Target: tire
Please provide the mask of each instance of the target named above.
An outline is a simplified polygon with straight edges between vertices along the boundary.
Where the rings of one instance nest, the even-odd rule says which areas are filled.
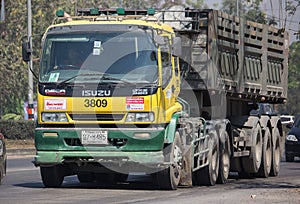
[[[255,175],[258,177],[266,178],[268,177],[271,170],[272,160],[272,149],[271,134],[269,128],[266,128],[263,139],[263,146],[262,157],[262,161],[259,169],[257,174]]]
[[[228,133],[225,130],[223,134],[223,136],[225,139],[225,140],[224,144],[220,144],[220,148],[219,153],[220,151],[219,167],[219,171],[217,181],[218,184],[224,184],[226,183],[229,176],[230,168],[230,156],[231,158],[230,151],[230,146]]]
[[[209,153],[208,157],[209,163],[207,166],[198,170],[193,173],[193,180],[195,185],[198,185],[211,186],[215,185],[218,177],[219,167],[219,144],[218,139],[216,135],[210,137],[213,138],[214,141],[211,143],[213,148]]]
[[[253,133],[252,137],[253,141],[250,152],[250,156],[248,157],[242,157],[242,161],[243,171],[245,172],[239,172],[243,174],[248,174],[250,175],[254,173],[257,173],[260,167],[262,159],[262,146],[263,148],[262,133],[261,128],[259,123],[258,122],[253,131]]]
[[[286,162],[294,162],[294,156],[286,154],[285,156],[286,158]]]
[[[58,165],[54,166],[48,167],[40,167],[40,171],[43,183],[45,187],[56,188],[61,187],[62,183],[64,179],[64,170],[62,166]]]
[[[271,167],[270,176],[277,176],[279,174],[280,168],[280,159],[281,155],[280,146],[280,135],[279,130],[276,126],[274,129],[273,127],[273,131],[272,152],[272,163]]]
[[[153,174],[154,178],[156,181],[153,183],[157,183],[160,189],[169,190],[176,190],[179,184],[179,182],[181,177],[182,161],[182,143],[178,132],[176,132],[175,137],[173,143],[169,144],[164,150],[165,161],[173,163],[173,164],[169,166],[169,167],[158,172]]]
[[[93,173],[87,172],[81,172],[77,174],[77,177],[80,183],[90,183],[94,181],[95,181],[95,177]]]

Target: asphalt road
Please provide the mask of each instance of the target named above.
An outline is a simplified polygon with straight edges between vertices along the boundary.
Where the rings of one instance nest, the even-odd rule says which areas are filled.
[[[134,203],[142,204],[159,203],[183,203],[187,204],[192,203],[228,203],[232,204],[237,203],[283,203],[287,204],[292,203],[300,203],[300,159],[292,163],[281,162],[281,174],[277,177],[271,177],[267,179],[239,179],[235,174],[231,175],[231,178],[227,184],[212,186],[214,187],[206,187],[180,188],[176,191],[166,191],[156,190],[149,177],[145,175],[133,176],[129,176],[129,182],[116,185],[80,184],[75,176],[65,178],[62,188],[55,189],[51,188],[44,188],[41,179],[39,172],[39,168],[35,168],[31,163],[33,156],[23,156],[19,157],[13,156],[8,157],[8,171],[3,184],[0,188],[0,204],[47,203],[70,203],[74,204],[109,203],[117,203],[121,204]]]

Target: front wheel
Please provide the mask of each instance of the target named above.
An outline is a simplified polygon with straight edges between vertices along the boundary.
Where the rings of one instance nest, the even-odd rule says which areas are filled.
[[[54,166],[48,167],[40,167],[40,171],[43,183],[45,187],[55,188],[60,187],[61,187],[62,183],[64,179],[64,170],[62,166],[58,165]]]
[[[169,167],[158,172],[153,174],[155,180],[158,185],[161,189],[170,190],[176,190],[178,186],[181,177],[182,163],[182,143],[178,132],[176,132],[175,138],[172,144],[169,144],[164,150],[165,157],[165,161],[169,162],[171,163]]]

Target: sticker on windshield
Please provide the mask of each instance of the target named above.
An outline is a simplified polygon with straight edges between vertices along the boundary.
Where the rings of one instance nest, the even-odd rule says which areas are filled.
[[[57,82],[59,77],[59,73],[51,73],[49,78],[49,82]]]
[[[126,109],[129,110],[144,110],[144,98],[140,97],[136,97],[132,98],[131,97],[127,97],[126,100]]]

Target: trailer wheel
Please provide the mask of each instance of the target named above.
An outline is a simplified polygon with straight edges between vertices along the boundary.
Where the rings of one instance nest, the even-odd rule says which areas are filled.
[[[164,149],[165,160],[166,162],[170,162],[172,163],[169,167],[158,172],[153,174],[154,178],[159,187],[160,188],[166,190],[176,190],[178,186],[181,177],[182,163],[182,143],[180,139],[179,132],[176,132],[175,138],[172,144],[170,144],[165,148]]]
[[[81,172],[77,174],[77,177],[80,183],[90,183],[94,181],[95,179],[95,175],[93,173],[87,172]]]
[[[224,144],[220,144],[220,154],[219,171],[217,181],[217,183],[221,184],[225,184],[226,183],[229,176],[230,168],[230,146],[228,133],[225,131],[223,132],[225,140]]]
[[[40,167],[40,171],[43,183],[45,187],[56,188],[61,187],[62,183],[64,179],[64,170],[62,166],[58,165],[54,166],[48,167]]]
[[[203,168],[202,168],[198,170],[193,173],[193,180],[196,186],[197,185],[211,186],[215,185],[218,177],[219,167],[219,144],[218,139],[216,136],[212,136],[213,140],[212,145],[213,149],[210,152],[208,156],[209,164]]]
[[[240,173],[244,174],[248,174],[257,173],[259,169],[262,159],[262,149],[263,145],[262,138],[262,133],[260,125],[257,122],[257,124],[253,131],[252,139],[253,139],[250,152],[250,156],[242,158],[243,172]]]
[[[271,169],[272,157],[272,151],[271,138],[271,134],[269,130],[269,128],[266,128],[264,135],[263,142],[262,160],[260,167],[256,176],[266,178],[268,177]]]
[[[281,157],[280,148],[280,135],[279,130],[276,126],[274,129],[273,127],[273,136],[272,153],[272,162],[270,176],[277,176],[279,174],[280,168],[280,155]]]

